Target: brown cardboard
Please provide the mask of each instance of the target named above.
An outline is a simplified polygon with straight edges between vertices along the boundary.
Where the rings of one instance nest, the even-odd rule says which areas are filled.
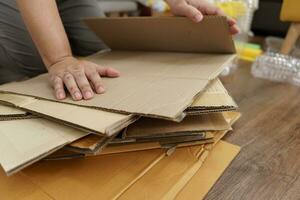
[[[187,199],[192,200],[196,200],[203,199],[205,196],[217,181],[222,174],[232,161],[237,155],[240,150],[240,147],[231,144],[226,142],[220,141],[212,151],[205,161],[201,167],[196,173],[189,181],[180,192],[176,194],[171,194],[167,197],[176,197],[173,199],[180,200],[185,200]]]
[[[234,54],[212,54],[192,53],[136,51],[111,51],[113,52],[99,53],[87,58],[87,59],[100,65],[111,66],[117,69],[121,72],[121,77],[115,79],[103,78],[103,82],[106,88],[106,93],[100,95],[96,95],[93,99],[86,101],[74,101],[69,98],[62,102],[112,111],[116,112],[136,114],[179,121],[184,117],[182,112],[190,105],[199,93],[203,90],[210,80],[215,79],[223,69],[225,65],[234,58]],[[199,45],[196,41],[210,41],[211,36],[220,47],[228,48],[228,52],[232,52],[231,45],[225,45],[233,42],[228,29],[228,25],[225,18],[216,17],[212,17],[204,21],[206,25],[202,28],[202,24],[195,25],[188,29],[190,34],[186,34],[174,21],[174,19],[188,27],[192,24],[188,20],[180,18],[170,18],[168,28],[172,27],[179,31],[177,35],[175,33],[179,47],[183,42],[193,44],[198,48],[208,48],[206,52],[210,52],[210,44]],[[48,83],[47,75],[45,74],[26,81],[7,84],[0,87],[1,92],[9,92],[34,96],[45,99],[54,100],[53,90]],[[198,36],[196,39],[192,33],[198,29],[205,33],[205,38]],[[112,34],[116,34],[123,35],[114,28],[107,30]],[[127,18],[125,23],[130,24],[133,19]],[[139,23],[143,23],[147,24],[149,20],[139,20]],[[225,37],[216,37],[215,33]],[[145,39],[149,39],[150,35],[145,35]],[[224,52],[223,49],[218,52]],[[163,39],[167,40],[168,36]],[[130,49],[131,44],[127,47]]]
[[[43,158],[66,145],[88,134],[84,132],[71,128],[60,125],[40,118],[34,119],[28,119],[8,121],[0,121],[0,163],[3,168],[8,175],[10,175],[39,160]]]
[[[4,105],[0,105],[0,114],[1,118],[3,115],[4,117],[6,116],[19,115],[17,116],[22,115],[26,115],[26,111],[25,111],[11,107]]]
[[[187,116],[183,121],[179,123],[160,119],[142,118],[138,120],[134,123],[128,126],[126,130],[126,138],[140,138],[160,136],[165,135],[186,132],[190,132],[211,131],[226,130],[231,129],[230,125],[226,121],[221,113],[210,113],[212,114],[195,115]]]
[[[199,23],[195,23],[183,17],[141,17],[119,18],[100,18],[84,19],[85,23],[113,50],[130,50],[134,51],[138,50],[147,51],[187,52],[200,53],[235,53],[235,48],[230,36],[228,26],[225,17],[215,16],[205,16],[203,20]]]
[[[45,193],[52,199],[62,200],[67,199],[77,200],[86,199],[111,199],[122,190],[133,183],[141,176],[148,171],[151,166],[156,164],[160,160],[165,157],[165,153],[161,149],[128,153],[89,157],[88,158],[80,159],[53,161],[48,161],[40,162],[15,175],[11,179],[7,177],[0,171],[0,190],[1,196],[5,196],[7,200],[14,199],[21,199],[31,195],[33,193]],[[21,183],[29,182],[30,187],[25,185],[25,186]],[[28,187],[32,190],[27,191],[23,189],[23,187]]]
[[[117,153],[135,151],[146,150],[150,149],[161,148],[160,144],[156,142],[152,143],[127,144],[121,145],[110,145],[101,152],[100,153],[102,154]],[[102,143],[101,137],[97,136],[90,135],[85,138],[80,139],[75,143],[73,143],[70,145],[77,149],[77,153],[78,152],[84,153],[86,149],[89,149],[91,154],[98,153],[96,148],[93,148],[99,144],[97,143]],[[239,112],[223,112],[222,114],[226,120],[230,125],[234,124],[241,115]],[[215,137],[215,141],[217,141],[225,135],[226,131],[216,131],[218,132],[213,132],[213,137]],[[206,143],[210,143],[213,141],[208,140],[207,141],[191,142],[193,143],[181,144],[177,145],[178,147],[183,146],[187,146],[201,144],[208,142]],[[206,132],[206,136],[207,138],[211,138],[211,133]],[[79,150],[82,149],[82,151]]]
[[[210,112],[219,112],[232,110],[236,110],[238,107],[233,98],[229,95],[227,91],[219,79],[214,79],[216,80],[211,81],[205,89],[202,94],[200,94],[198,98],[195,99],[191,106],[187,108],[185,112],[188,114],[198,114]]]
[[[74,106],[67,104],[63,104],[50,101],[47,101],[25,96],[12,94],[6,94],[0,93],[0,101],[11,104],[11,105],[22,109],[48,119],[71,126],[84,131],[88,131],[92,133],[111,136],[112,135],[124,128],[129,124],[135,121],[137,117],[130,115],[126,115],[93,109],[82,107]]]
[[[123,142],[114,142],[115,139],[109,142],[105,149],[99,149],[99,145],[101,148],[104,138],[96,135],[89,135],[70,144],[63,149],[75,152],[85,154],[103,154],[103,152],[121,152],[121,148],[125,152],[129,152],[135,150],[144,150],[149,149],[162,148],[167,145],[180,146],[187,146],[191,145],[203,144],[213,142],[214,135],[210,132],[206,133],[201,135],[200,139],[195,137],[196,142],[191,138],[193,140],[184,141],[185,138],[179,138],[173,137],[167,138],[167,142],[164,143],[163,140],[159,140],[162,138],[156,138],[153,140],[144,141],[136,140],[130,140]],[[181,143],[174,143],[174,138],[178,140],[179,139]]]
[[[15,108],[0,104],[0,120],[13,120],[17,119],[30,118],[35,117],[25,111],[31,112],[43,117],[78,128],[100,134],[103,133],[110,135],[125,127],[128,124],[136,120],[137,117],[125,115],[109,113],[102,111],[96,111],[92,109],[85,109],[85,108],[67,105],[63,105],[48,101],[41,100],[19,95],[7,94],[0,94],[0,100],[5,103],[12,106],[21,108],[25,110],[19,110]],[[236,109],[234,102],[220,81],[214,79],[203,92],[185,112],[188,114],[208,113],[211,109],[218,112],[225,110]],[[102,124],[94,123],[93,119],[103,119],[104,118],[117,120],[107,124],[102,120]],[[83,118],[81,113],[84,113],[88,116],[92,116],[89,118]],[[65,112],[58,112],[58,110],[62,110]],[[103,127],[99,127],[99,125],[103,125]]]
[[[34,116],[29,113],[28,113],[25,111],[11,107],[12,106],[2,105],[0,103],[0,121],[5,121],[21,119],[35,118],[35,116]]]
[[[190,176],[191,168],[186,168],[184,173],[180,167],[186,162],[179,162],[183,159],[187,161],[199,157],[203,157],[202,148],[200,147],[188,148],[190,150],[187,156],[176,155],[177,151],[169,157],[165,157],[161,150],[156,150],[117,154],[92,157],[81,159],[40,162],[17,174],[11,177],[7,177],[0,171],[0,191],[1,195],[6,197],[7,200],[14,199],[46,199],[42,197],[58,200],[71,199],[86,199],[90,200],[103,199],[116,199],[116,197],[124,197],[124,195],[129,195],[129,191],[139,185],[139,181],[144,181],[146,177],[156,171],[156,167],[166,160],[174,159],[172,167],[178,169],[184,176],[179,176],[179,183],[173,180],[166,183],[172,187],[163,186],[149,195],[157,196],[156,191],[161,195],[166,188],[177,194],[183,186],[186,181],[181,178]],[[213,151],[218,152],[206,155],[207,159],[214,160],[229,160],[228,157],[232,158],[235,151],[230,150],[231,145],[225,148],[218,148],[219,143]],[[155,176],[160,180],[167,182],[161,177],[177,177],[176,173],[169,173],[172,171],[161,169],[167,174],[161,174],[161,170]],[[155,186],[154,182],[146,184],[150,187],[144,187],[140,190],[134,192],[137,196],[141,195],[141,191],[148,190],[153,190]],[[211,163],[206,166],[211,169],[210,174],[214,176],[219,173],[214,170],[215,163]],[[201,167],[192,177],[198,176],[201,172]],[[210,158],[211,156],[220,155],[219,158]],[[193,192],[197,192],[198,188],[193,187]],[[227,165],[222,165],[220,168],[224,169]],[[178,163],[177,168],[174,163]],[[132,197],[128,199],[138,199]],[[178,188],[178,183],[181,187]]]
[[[85,154],[95,154],[102,151],[107,144],[108,146],[109,142],[114,138],[112,138],[91,134],[86,136],[85,137],[73,142],[64,148],[65,149],[71,151],[80,153]]]
[[[127,190],[123,191],[117,196],[113,199],[167,199],[173,199],[180,191],[191,179],[201,168],[206,159],[209,155],[209,151],[204,149],[199,146],[183,148],[178,149],[170,156],[163,159],[150,169],[142,178],[138,180],[130,187]],[[230,152],[225,152],[230,154],[228,155],[222,153],[221,153],[225,158],[231,156]],[[239,147],[235,146],[235,149],[239,149]],[[235,152],[235,155],[239,151]]]

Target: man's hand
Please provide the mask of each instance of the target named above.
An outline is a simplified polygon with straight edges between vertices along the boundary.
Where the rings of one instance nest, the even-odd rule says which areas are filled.
[[[55,91],[55,95],[57,99],[61,100],[66,98],[66,93],[64,87],[64,85],[71,95],[73,100],[90,99],[94,96],[94,92],[97,93],[103,93],[105,90],[103,85],[101,81],[101,76],[114,77],[119,77],[119,72],[111,68],[103,67],[88,61],[78,60],[73,57],[66,57],[60,61],[48,67],[50,81]]]
[[[204,0],[166,0],[166,1],[169,5],[173,14],[180,16],[185,16],[195,22],[199,22],[203,19],[203,15],[215,15],[226,16],[224,12],[218,8]],[[229,27],[230,25],[230,31],[233,35],[239,32],[239,30],[236,25],[236,21],[235,20],[228,17],[227,16]]]

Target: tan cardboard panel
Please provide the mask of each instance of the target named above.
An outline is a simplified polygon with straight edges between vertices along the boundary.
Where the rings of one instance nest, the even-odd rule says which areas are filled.
[[[35,119],[28,119],[9,121],[0,121],[0,164],[7,174],[12,174],[52,153],[62,147],[78,139],[87,135],[87,133],[71,128],[50,122],[50,121],[39,118]]]
[[[232,161],[237,155],[240,150],[240,147],[226,142],[220,141],[211,152],[202,166],[197,172],[189,181],[179,193],[171,194],[167,197],[176,197],[175,200],[185,200],[187,199],[192,200],[196,200],[203,199],[205,196],[217,181],[222,174]]]
[[[225,64],[233,58],[233,55],[192,54],[176,53],[146,52],[110,52],[103,54],[98,54],[88,59],[101,65],[112,66],[121,71],[121,77],[113,79],[103,78],[104,84],[107,90],[105,94],[97,95],[92,99],[87,101],[73,101],[69,98],[63,101],[67,103],[125,113],[130,113],[163,118],[174,120],[182,119],[182,113],[193,101],[196,95],[204,89],[210,79],[214,79],[222,70]],[[0,86],[0,90],[3,91],[29,95],[51,100],[55,100],[52,89],[47,81],[47,75],[45,74],[23,82],[10,83]]]
[[[203,109],[203,110],[207,109],[228,108],[237,108],[236,104],[223,85],[219,79],[215,79],[206,87],[202,94],[199,95],[199,96],[192,104],[187,110],[187,111],[199,109]]]
[[[144,117],[140,119],[134,123],[128,126],[126,130],[126,137],[131,138],[145,137],[147,136],[154,135],[152,136],[159,135],[168,134],[172,133],[189,132],[210,131],[225,130],[231,129],[230,125],[226,121],[221,113],[211,113],[213,114],[195,115],[187,116],[183,121],[179,123],[160,119],[153,119]]]
[[[67,104],[55,103],[57,102],[41,100],[31,97],[19,95],[11,94],[5,94],[1,93],[0,96],[0,101],[6,102],[11,104],[16,107],[27,110],[40,116],[61,123],[81,129],[85,131],[89,131],[96,134],[101,134],[112,135],[136,120],[137,117],[135,117],[132,115],[126,115],[99,110],[82,107],[74,106]]]
[[[15,115],[26,115],[26,111],[25,111],[15,108],[9,106],[3,105],[0,104],[0,117],[10,116]]]
[[[230,36],[228,24],[225,17],[215,16],[205,16],[203,20],[199,23],[195,23],[183,17],[141,17],[119,18],[99,18],[85,19],[86,24],[113,50],[130,50],[157,51],[180,52],[216,53],[231,53],[235,52],[235,48]]]

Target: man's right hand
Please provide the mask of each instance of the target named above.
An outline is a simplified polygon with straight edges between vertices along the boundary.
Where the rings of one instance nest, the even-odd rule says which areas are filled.
[[[73,100],[90,99],[94,96],[94,92],[99,94],[105,92],[104,86],[101,80],[101,76],[112,77],[119,77],[119,72],[112,68],[107,67],[103,67],[89,61],[79,60],[75,58],[70,56],[71,57],[66,57],[59,61],[49,66],[48,65],[49,76],[50,82],[54,89],[56,98],[59,100],[66,98],[65,86],[67,90],[71,95]]]

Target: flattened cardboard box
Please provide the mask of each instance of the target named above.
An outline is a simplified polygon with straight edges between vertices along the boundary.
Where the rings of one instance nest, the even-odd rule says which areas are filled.
[[[153,143],[144,143],[136,144],[114,145],[110,145],[99,154],[121,153],[124,152],[137,151],[153,149],[158,148],[162,148],[161,144],[155,142]],[[85,138],[79,140],[75,142],[70,144],[70,145],[76,153],[77,152],[84,153],[93,154],[97,153],[97,148],[95,148],[100,141],[101,144],[101,138],[99,138],[99,136],[94,135],[90,135]],[[227,111],[229,112],[223,112],[224,117],[229,124],[231,125],[233,124],[240,118],[241,114],[237,112]],[[177,145],[177,147],[186,146],[191,146],[206,143],[213,143],[213,139],[212,141],[201,141]],[[215,142],[216,141],[223,137],[225,133],[225,131],[216,131],[218,132],[213,132],[214,138]],[[208,133],[206,133],[206,136],[208,136]],[[211,134],[210,132],[209,135]]]
[[[85,131],[102,134],[111,135],[135,121],[138,117],[136,116],[113,113],[76,106],[57,103],[19,95],[9,94],[0,94],[0,103],[9,104],[11,107],[1,105],[0,110],[0,120],[10,120],[35,117],[25,112],[27,111],[48,119],[84,130]],[[201,97],[196,98],[192,105],[185,111],[189,114],[207,113],[212,107],[214,111],[223,111],[224,109],[228,110],[237,109],[236,105],[220,81],[214,80],[207,87],[200,96]],[[103,123],[95,123],[95,119],[100,121]],[[12,107],[19,107],[22,111]],[[90,117],[83,117],[83,114]]]
[[[151,29],[162,21],[169,24],[167,29],[178,29],[178,33],[175,41],[180,43],[176,47],[180,48],[182,41],[193,45],[193,52],[212,52],[210,48],[214,48],[216,54],[189,53],[149,51],[119,51],[114,49],[110,52],[95,54],[87,59],[101,65],[114,67],[122,73],[121,77],[114,79],[102,78],[107,90],[106,94],[96,95],[92,100],[75,102],[68,98],[62,102],[123,113],[129,113],[161,118],[172,120],[179,120],[183,118],[183,112],[193,101],[198,94],[203,90],[210,80],[215,79],[223,69],[226,64],[232,60],[234,47],[226,19],[221,17],[212,17],[205,19],[200,23],[192,23],[186,19],[173,17],[165,19],[156,18],[147,20],[143,18],[134,19],[128,18],[121,23],[115,23],[115,19],[111,19],[111,23],[116,26],[105,26],[105,29],[100,28],[110,19],[92,19],[93,24],[103,31],[95,34],[102,35],[105,30],[108,35],[116,33],[122,35],[117,30],[122,26],[134,24],[136,31],[140,29],[140,25],[144,22],[147,29]],[[4,85],[0,87],[1,91],[17,93],[55,101],[52,89],[49,85],[46,74],[20,83],[12,83]],[[165,36],[163,46],[169,45],[175,40],[170,37]],[[205,37],[198,36],[196,43],[194,35],[201,32],[207,36]],[[221,46],[225,47],[227,51],[218,48]],[[213,42],[208,45],[207,40]],[[147,39],[152,35],[144,36]],[[132,46],[128,43],[127,49]],[[148,22],[153,20],[154,24]],[[138,41],[144,42],[142,38]],[[186,50],[177,49],[182,52]],[[215,47],[213,44],[219,44]],[[132,37],[135,35],[128,35]],[[151,37],[154,39],[158,37]]]
[[[35,119],[27,119],[8,121],[0,121],[0,163],[3,168],[8,175],[10,175],[56,151],[66,145],[76,140],[88,135],[88,133],[84,132],[68,127],[57,124],[41,118]]]
[[[166,158],[160,150],[145,151],[119,154],[92,157],[83,159],[41,162],[11,177],[7,177],[0,171],[0,193],[8,199],[54,199],[58,200],[71,199],[121,199],[128,196],[132,197],[133,193],[140,196],[142,191],[132,190],[140,185],[139,181],[144,182],[148,173],[153,174],[157,177],[170,177],[177,175],[168,170],[163,172],[157,168],[165,166],[159,162]],[[224,170],[237,153],[238,149],[232,145],[226,145],[219,149],[220,142],[212,151],[212,155],[208,154],[207,159],[210,162],[206,164],[206,169],[210,169],[210,174],[213,178],[215,182],[220,175],[220,171]],[[165,186],[161,189],[156,187],[148,182],[148,187],[143,187],[143,189],[151,190],[155,189],[155,193],[151,193],[151,195],[169,194],[165,192],[171,191],[182,196],[179,192],[182,187],[185,189],[185,181],[179,178],[179,182],[174,182],[169,180],[168,183],[174,183],[169,186]],[[186,168],[186,172],[183,171],[181,177],[186,177],[190,180],[203,178],[203,174],[200,167],[193,176],[189,177],[190,168]],[[187,195],[192,195],[188,192],[192,192],[200,196],[207,192],[206,190],[200,190],[196,187],[189,188]],[[166,159],[175,159],[173,163],[173,168],[182,171],[181,164],[177,169],[175,163],[185,164],[179,161],[181,157],[176,161],[176,152]],[[222,165],[215,171],[214,165],[219,163],[214,161],[222,159]],[[163,162],[168,165],[171,162]],[[181,186],[177,189],[177,183]],[[211,155],[215,157],[210,159]]]
[[[88,131],[92,133],[111,136],[122,129],[126,127],[131,123],[135,121],[138,117],[131,115],[126,115],[99,110],[82,107],[75,106],[67,104],[58,103],[50,101],[41,100],[31,97],[24,96],[20,95],[9,94],[5,94],[1,93],[0,96],[0,101],[22,109],[48,119],[53,120],[60,123],[80,129],[84,131]]]
[[[142,118],[127,127],[125,136],[128,138],[148,138],[173,134],[177,133],[179,134],[184,132],[188,132],[192,133],[193,132],[208,131],[227,130],[231,129],[230,125],[226,121],[221,113],[213,113],[209,114],[197,115],[188,116],[181,122],[179,123],[160,119]]]
[[[229,95],[227,91],[219,79],[216,79],[210,82],[201,95],[193,102],[191,106],[187,108],[185,112],[189,115],[194,114],[192,115],[212,112],[220,112],[225,111],[236,110],[238,107],[233,98]]]
[[[192,200],[196,200],[203,199],[220,177],[225,170],[234,159],[240,151],[239,147],[226,142],[220,141],[216,146],[210,153],[205,161],[201,167],[183,188],[177,193],[172,193],[166,197],[172,197],[177,200],[185,200],[187,199]]]

